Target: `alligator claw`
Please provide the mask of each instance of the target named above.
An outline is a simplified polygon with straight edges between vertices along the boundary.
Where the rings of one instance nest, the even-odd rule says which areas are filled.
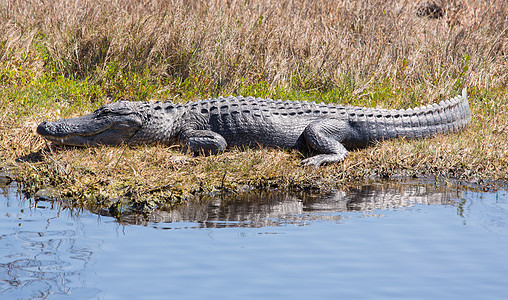
[[[347,155],[347,152],[343,154],[321,154],[311,157],[308,158],[301,161],[300,164],[304,166],[313,166],[316,168],[324,164],[339,162],[345,159]]]

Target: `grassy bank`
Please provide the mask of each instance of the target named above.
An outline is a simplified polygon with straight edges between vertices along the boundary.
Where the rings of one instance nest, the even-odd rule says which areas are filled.
[[[354,183],[365,178],[428,175],[436,175],[477,180],[508,180],[508,4],[504,1],[450,1],[442,5],[445,15],[437,20],[416,16],[417,3],[410,1],[286,1],[282,4],[277,1],[153,1],[148,5],[140,1],[53,1],[4,1],[0,5],[0,172],[7,172],[31,194],[52,190],[53,195],[64,197],[77,204],[111,206],[133,201],[141,208],[167,205],[204,193],[236,192],[253,188],[271,188],[301,190],[323,190]],[[181,154],[177,148],[154,147],[126,148],[101,147],[88,149],[53,148],[33,133],[38,122],[82,115],[106,103],[121,99],[153,101],[169,99],[182,102],[221,95],[243,95],[391,108],[406,108],[436,102],[456,96],[465,85],[468,89],[473,117],[472,125],[460,134],[415,141],[398,140],[384,142],[352,153],[345,162],[316,169],[300,167],[301,154],[292,151],[268,149],[232,150],[216,156],[194,157]]]

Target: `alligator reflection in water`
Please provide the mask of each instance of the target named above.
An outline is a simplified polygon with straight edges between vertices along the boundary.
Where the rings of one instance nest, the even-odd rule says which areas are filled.
[[[191,222],[198,223],[197,227],[252,227],[275,226],[287,224],[296,224],[305,225],[305,221],[319,220],[339,221],[344,217],[336,213],[354,211],[362,211],[366,212],[381,209],[386,209],[411,206],[417,204],[453,205],[457,203],[452,199],[460,199],[461,195],[442,187],[438,189],[433,185],[411,184],[399,184],[389,185],[385,184],[361,186],[350,191],[339,191],[325,195],[309,195],[297,196],[286,193],[249,193],[226,199],[215,198],[203,201],[192,201],[169,211],[156,211],[146,216],[135,214],[121,216],[119,222],[126,224],[146,225],[151,223]]]

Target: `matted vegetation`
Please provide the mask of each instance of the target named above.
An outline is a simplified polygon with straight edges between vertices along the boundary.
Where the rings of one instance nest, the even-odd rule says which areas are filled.
[[[234,192],[254,188],[271,188],[301,190],[325,190],[372,177],[435,175],[478,180],[507,180],[508,176],[508,5],[504,0],[487,1],[469,0],[442,1],[443,17],[436,19],[417,17],[415,1],[235,1],[171,1],[105,1],[11,0],[0,2],[0,167],[32,194],[53,188],[53,194],[86,205],[109,205],[132,201],[143,207],[163,206],[203,193]],[[154,147],[120,148],[102,147],[86,149],[67,148],[53,149],[34,133],[38,122],[82,115],[105,103],[121,99],[150,101],[161,100],[186,101],[231,94],[391,108],[405,108],[437,102],[457,95],[464,86],[468,88],[473,116],[472,125],[460,134],[415,141],[398,140],[384,142],[352,153],[345,162],[316,169],[299,167],[301,156],[298,152],[271,149],[233,150],[216,156],[193,157],[180,153],[177,148]]]

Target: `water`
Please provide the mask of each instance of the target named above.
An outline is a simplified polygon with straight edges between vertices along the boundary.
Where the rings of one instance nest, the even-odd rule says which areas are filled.
[[[283,195],[247,195],[227,200],[212,199],[202,204],[191,203],[171,212],[158,212],[146,217],[124,215],[121,220],[66,208],[59,202],[35,201],[18,196],[14,186],[5,187],[0,194],[0,299],[306,299],[496,299],[508,299],[508,191],[479,192],[421,184],[367,185],[358,190],[322,197],[298,197]]]

